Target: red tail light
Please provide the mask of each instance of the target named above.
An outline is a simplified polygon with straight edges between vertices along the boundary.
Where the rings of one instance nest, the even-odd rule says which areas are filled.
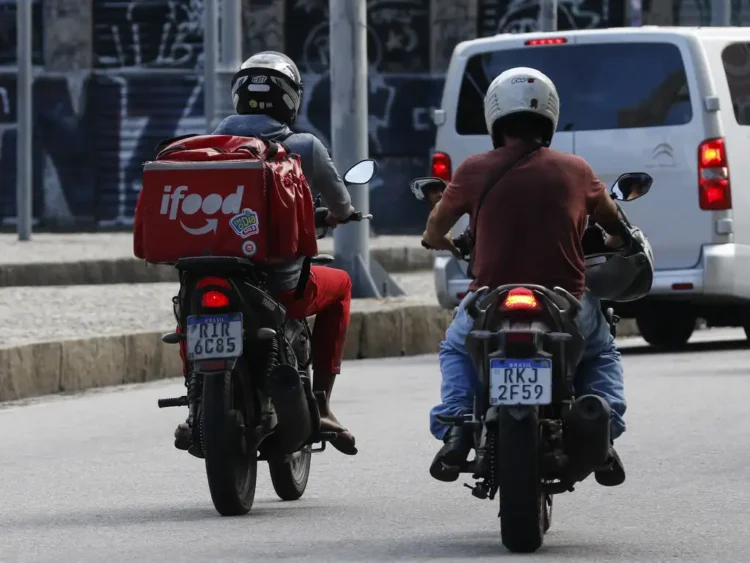
[[[450,157],[446,153],[440,152],[433,153],[432,162],[432,176],[437,177],[447,182],[450,182],[452,174],[451,161]]]
[[[201,301],[201,306],[207,308],[221,308],[229,306],[230,302],[228,296],[223,293],[219,291],[208,291],[202,294]]]
[[[507,295],[503,304],[504,309],[509,310],[539,310],[541,307],[533,292],[529,289],[525,288],[513,288]]]
[[[233,286],[226,280],[221,278],[215,277],[205,277],[198,281],[195,287],[200,288],[210,286],[214,286],[223,287],[229,289]]]
[[[726,210],[732,208],[728,163],[724,138],[717,138],[704,141],[699,147],[698,156],[699,192],[699,202],[701,210]]]
[[[514,343],[529,343],[533,342],[534,338],[534,334],[531,332],[510,332],[506,334],[506,341]]]
[[[526,41],[525,45],[529,46],[552,45],[563,44],[567,42],[567,38],[545,38],[543,39],[535,39]]]

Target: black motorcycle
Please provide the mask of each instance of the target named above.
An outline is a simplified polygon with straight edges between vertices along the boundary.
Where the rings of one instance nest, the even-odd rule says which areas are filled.
[[[311,384],[311,332],[306,319],[297,320],[286,318],[285,308],[266,291],[263,267],[241,257],[201,256],[180,259],[176,264],[180,280],[180,293],[173,299],[175,314],[179,325],[188,328],[184,334],[169,333],[161,340],[174,344],[186,339],[188,359],[187,396],[157,401],[159,408],[189,406],[188,422],[193,438],[189,453],[204,459],[211,497],[216,510],[223,516],[247,514],[251,509],[255,495],[258,461],[268,461],[274,490],[282,500],[298,500],[307,487],[312,453],[325,451],[326,442],[335,439],[335,433],[320,432],[320,415]],[[376,162],[365,159],[349,169],[343,178],[347,185],[369,183],[376,171]],[[315,218],[318,238],[325,237],[327,208],[316,207]],[[320,254],[307,264],[325,265],[333,262],[333,256]],[[344,222],[371,218],[357,213]]]
[[[466,341],[467,350],[478,373],[482,391],[475,397],[472,414],[457,417],[439,416],[440,422],[453,426],[469,426],[473,431],[476,456],[462,467],[450,469],[472,474],[476,486],[466,485],[476,498],[493,500],[499,491],[501,535],[503,544],[512,552],[533,552],[539,548],[551,523],[553,495],[574,490],[574,485],[599,469],[605,469],[609,460],[610,438],[610,406],[596,395],[575,395],[574,377],[584,350],[584,339],[574,322],[582,303],[560,286],[552,289],[530,284],[509,284],[490,290],[484,286],[465,303],[466,311],[475,324]],[[610,194],[614,200],[630,201],[645,194],[651,186],[651,176],[640,174],[623,174],[615,183]]]

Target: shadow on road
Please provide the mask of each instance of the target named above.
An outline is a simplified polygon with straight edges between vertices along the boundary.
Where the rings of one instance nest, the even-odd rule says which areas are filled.
[[[648,345],[626,346],[619,348],[622,355],[642,355],[672,353],[674,354],[719,351],[733,351],[747,349],[750,345],[746,338],[735,340],[701,341],[687,344],[684,348],[677,350],[666,350]]]

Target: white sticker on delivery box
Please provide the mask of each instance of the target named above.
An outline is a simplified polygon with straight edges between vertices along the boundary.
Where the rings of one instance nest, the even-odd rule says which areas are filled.
[[[242,250],[243,254],[250,257],[255,255],[257,252],[257,246],[253,241],[249,240],[242,243]]]

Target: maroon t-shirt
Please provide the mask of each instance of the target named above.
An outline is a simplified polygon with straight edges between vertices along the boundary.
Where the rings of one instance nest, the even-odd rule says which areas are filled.
[[[492,288],[505,284],[518,283],[536,284],[551,288],[558,285],[579,298],[585,291],[584,257],[581,242],[587,217],[594,209],[605,188],[588,164],[580,157],[550,149],[542,148],[506,173],[486,195],[479,214],[472,269],[474,277],[470,290],[485,286]],[[525,153],[520,149],[501,148],[467,158],[457,169],[439,204],[457,215],[467,213],[472,216],[481,194],[498,170]]]

